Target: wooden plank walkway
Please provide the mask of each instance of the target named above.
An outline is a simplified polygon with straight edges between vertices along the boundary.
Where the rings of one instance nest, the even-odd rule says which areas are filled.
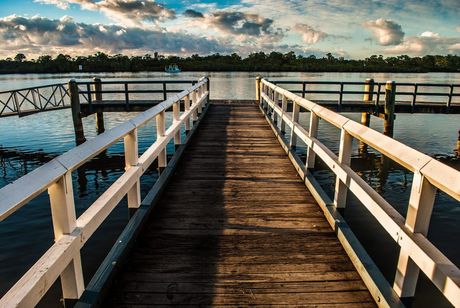
[[[271,305],[286,306],[322,306],[374,307],[375,303],[315,201],[298,176],[257,106],[245,104],[213,104],[188,147],[178,168],[114,282],[105,299],[104,306],[115,307],[162,305],[225,306]]]

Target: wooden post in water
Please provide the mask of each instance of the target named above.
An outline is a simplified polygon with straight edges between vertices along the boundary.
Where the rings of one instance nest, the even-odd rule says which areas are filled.
[[[93,96],[93,102],[98,101],[102,101],[102,92],[101,94],[102,88],[101,79],[97,77],[94,77],[93,80],[94,84],[93,85],[93,91],[95,92]],[[105,130],[104,123],[103,112],[96,112],[96,126],[97,134],[102,134]]]
[[[364,94],[363,98],[363,102],[367,104],[373,100],[374,83],[374,79],[370,78],[369,78],[365,80],[364,92],[369,92]],[[361,124],[367,127],[371,126],[370,125],[371,114],[368,112],[363,112],[361,116]],[[367,151],[367,146],[364,142],[360,142],[359,147],[359,153],[366,153]]]
[[[395,101],[396,85],[394,81],[387,81],[385,89],[385,94],[384,117],[384,134],[388,136],[393,137],[394,127],[394,121]]]
[[[373,100],[374,80],[369,78],[365,80],[364,92],[369,92],[371,93],[366,93],[364,94],[363,99],[364,103],[368,103],[372,101]],[[367,112],[363,112],[361,118],[361,124],[365,125],[365,126],[369,127],[370,123],[370,118],[371,114]]]
[[[259,103],[260,103],[261,97],[261,76],[257,76],[256,79],[255,85],[256,93],[256,102]]]
[[[85,142],[86,140],[84,133],[80,108],[79,92],[78,87],[76,80],[71,79],[68,84],[70,100],[71,103],[72,117],[74,128],[76,145],[79,145]]]

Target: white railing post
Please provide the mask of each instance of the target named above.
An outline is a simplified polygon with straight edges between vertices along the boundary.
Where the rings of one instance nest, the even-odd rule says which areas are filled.
[[[190,94],[189,94],[184,97],[184,112],[187,113],[190,109]],[[185,121],[185,129],[186,131],[190,131],[191,127],[190,122],[190,115]]]
[[[341,132],[339,154],[338,159],[339,163],[349,166],[351,162],[352,146],[353,138],[346,130],[342,128]],[[347,185],[340,180],[337,175],[336,179],[334,199],[334,206],[337,208],[345,208],[346,204],[347,195],[348,189]]]
[[[159,113],[156,117],[157,141],[165,136],[165,112],[163,109],[163,111]],[[158,156],[158,167],[161,172],[163,167],[164,168],[165,168],[167,164],[167,160],[166,145],[161,151]]]
[[[287,99],[285,95],[282,95],[282,108],[283,116],[286,113],[287,109]],[[283,118],[284,117],[281,117],[281,121],[280,128],[281,132],[285,133],[285,122]]]
[[[316,138],[317,136],[318,130],[319,118],[312,110],[310,113],[310,119],[308,135],[311,138]],[[306,163],[306,167],[312,169],[310,168],[314,168],[315,164],[315,157],[316,155],[314,151],[311,147],[308,147],[307,154]]]
[[[203,86],[200,86],[197,90],[197,104],[199,100],[201,100],[202,97],[204,92],[203,91]],[[198,109],[197,107],[198,111],[198,114],[201,114],[202,112],[202,104],[199,104]]]
[[[406,225],[412,232],[427,235],[437,189],[419,172],[415,172],[414,174],[408,208],[406,218]],[[408,251],[401,249],[400,253],[393,287],[396,293],[401,297],[412,297],[415,295],[415,291],[419,274],[419,267],[410,259]]]
[[[297,142],[297,137],[294,131],[295,124],[297,124],[299,119],[300,104],[299,106],[294,100],[293,102],[292,119],[293,125],[291,128],[291,135],[290,137],[289,148],[292,148],[296,146]]]
[[[267,95],[269,94],[266,92],[267,88],[267,84],[266,86],[264,83],[261,83],[261,93],[263,93]],[[263,98],[261,94],[260,96],[260,105],[263,110],[265,110],[264,103],[265,100]]]
[[[179,122],[180,122],[180,100],[177,101],[177,102],[173,104],[173,124]],[[174,137],[174,144],[176,145],[180,145],[181,143],[181,132],[179,128]]]
[[[133,131],[124,137],[125,166],[125,171],[134,166],[138,166],[138,136],[137,129],[134,129]],[[140,180],[137,180],[133,187],[129,190],[127,194],[128,204],[128,208],[132,209],[139,208],[141,202],[140,189]]]
[[[59,240],[63,235],[72,233],[76,227],[76,217],[71,172],[67,172],[66,174],[48,188],[48,190],[50,201],[55,241]],[[61,274],[61,281],[63,296],[64,299],[78,299],[82,294],[84,290],[84,283],[80,253],[77,253]]]
[[[192,93],[192,105],[194,105],[196,104],[198,99],[198,95],[197,90],[194,90]],[[197,109],[195,109],[192,113],[192,122],[197,121],[198,117],[197,113]]]
[[[256,100],[259,105],[260,105],[262,101],[261,93],[263,86],[262,79],[259,75],[258,77],[257,75],[255,84],[256,96]]]

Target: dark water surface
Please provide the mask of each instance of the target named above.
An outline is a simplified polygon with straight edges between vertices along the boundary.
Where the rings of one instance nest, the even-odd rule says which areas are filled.
[[[70,110],[61,110],[22,117],[0,118],[0,188],[75,146]],[[0,224],[0,295],[5,293],[53,243],[53,232],[48,196],[46,191]],[[395,139],[431,156],[440,158],[458,169],[459,161],[453,158],[457,132],[460,128],[460,115],[422,115],[398,114],[395,123]],[[366,155],[359,154],[355,143],[355,149],[351,166],[405,217],[412,180],[412,173],[394,164],[390,164],[388,170],[382,167],[382,156],[371,148]],[[78,216],[124,172],[123,142],[110,147],[105,156],[99,156],[73,174],[74,192]],[[393,279],[399,250],[390,238],[361,204],[351,196],[345,214],[347,221],[391,283]],[[173,76],[162,73],[138,73],[96,74],[104,80],[115,79],[197,79],[204,75],[211,76],[211,98],[254,98],[254,73],[204,73],[194,72]],[[457,242],[460,237],[460,203],[440,192],[437,196],[428,237],[444,254],[458,266],[460,265],[460,250]],[[86,283],[89,280],[121,231],[128,221],[127,204],[122,201],[81,251]],[[269,79],[362,81],[371,76],[377,81],[392,80],[410,82],[460,83],[460,74],[447,73],[413,74],[374,74],[350,73],[268,73]],[[72,78],[83,81],[89,80],[94,74],[65,74],[59,75],[30,74],[26,75],[0,75],[0,91],[67,81]],[[433,289],[422,277],[417,290],[417,297],[414,307],[450,306],[440,300]],[[321,121],[319,129],[319,139],[337,153],[340,133],[336,128]],[[143,152],[155,139],[155,124],[153,120],[139,131],[139,153]],[[333,194],[335,178],[332,173],[326,170],[319,163],[315,175],[328,193]],[[104,113],[106,129],[112,128],[136,115],[136,113]],[[142,178],[141,187],[144,196],[157,178],[156,170],[149,170]],[[83,119],[87,140],[96,136],[94,116]],[[58,306],[60,289],[55,287],[46,298],[46,307]],[[383,121],[372,117],[371,127],[379,131],[383,131]],[[308,114],[301,114],[301,122],[308,126]],[[359,122],[360,114],[344,114]],[[297,150],[302,154],[303,148]]]

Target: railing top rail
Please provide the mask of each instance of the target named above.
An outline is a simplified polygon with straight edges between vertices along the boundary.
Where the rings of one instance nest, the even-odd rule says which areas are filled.
[[[432,184],[455,199],[460,201],[460,171],[441,163],[435,159],[412,148],[402,143],[354,121],[340,114],[334,112],[311,101],[298,96],[297,95],[262,78],[262,83],[278,93],[285,96],[289,100],[294,101],[302,107],[315,114],[326,121],[341,129],[345,129],[348,133],[360,140],[409,170],[413,172],[418,172],[425,176]]]
[[[0,221],[2,221],[40,193],[44,191],[53,183],[67,172],[74,170],[134,130],[152,119],[161,112],[167,110],[175,103],[207,82],[209,78],[203,78],[194,85],[173,96],[122,124],[105,132],[57,157],[27,174],[10,184],[0,189],[0,200],[2,200],[0,207]]]
[[[183,90],[175,89],[166,89],[166,91],[162,89],[150,90],[136,90],[132,89],[124,90],[106,90],[102,89],[104,90],[93,90],[85,91],[79,90],[79,94],[94,94],[98,93],[105,94],[122,94],[127,92],[130,93],[162,93],[166,92],[168,93],[179,93]]]
[[[366,82],[358,81],[313,81],[291,80],[269,80],[274,84],[297,84],[301,85],[303,84],[320,85],[366,85]],[[438,83],[415,83],[401,82],[397,82],[396,85],[401,86],[410,86],[433,87],[460,87],[460,84]],[[374,82],[374,85],[385,85],[385,82]]]
[[[116,85],[133,84],[161,84],[165,83],[170,84],[179,84],[190,83],[194,83],[197,81],[195,80],[122,80],[124,81],[116,80],[110,80],[106,81],[102,81],[97,83],[109,85],[110,84]],[[97,82],[91,81],[77,81],[77,84],[82,85],[89,85],[94,84]]]
[[[51,87],[58,86],[64,86],[67,84],[65,83],[56,83],[52,84],[38,86],[28,87],[24,88],[16,89],[1,91],[0,90],[0,94],[4,94],[13,92],[24,91],[39,89]]]

